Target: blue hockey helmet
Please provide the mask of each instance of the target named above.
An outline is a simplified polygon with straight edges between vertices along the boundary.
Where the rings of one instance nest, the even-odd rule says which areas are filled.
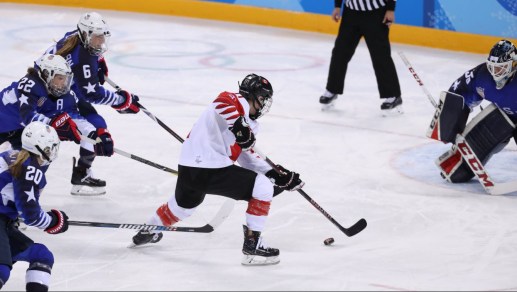
[[[496,83],[497,90],[503,88],[507,81],[514,75],[517,70],[517,49],[513,43],[507,40],[503,39],[496,43],[491,50],[488,57],[486,61],[487,67],[493,78]]]

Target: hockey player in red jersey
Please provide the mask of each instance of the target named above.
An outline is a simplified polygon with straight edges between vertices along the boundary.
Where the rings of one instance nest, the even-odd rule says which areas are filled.
[[[257,119],[268,112],[272,104],[273,89],[268,80],[255,74],[248,74],[239,86],[239,93],[222,92],[208,107],[194,125],[182,147],[178,168],[179,172],[175,193],[168,202],[159,207],[149,220],[147,224],[170,226],[190,216],[203,201],[206,194],[220,195],[234,199],[248,201],[248,207],[246,211],[246,223],[243,227],[244,231],[243,258],[242,265],[275,264],[279,262],[279,249],[268,247],[261,236],[269,211],[273,196],[283,190],[293,191],[302,188],[304,184],[300,178],[299,174],[278,166],[281,171],[277,172],[255,153],[253,149],[259,125]],[[133,237],[133,246],[159,242],[163,236],[162,232],[142,231]],[[236,160],[241,166],[235,165]]]

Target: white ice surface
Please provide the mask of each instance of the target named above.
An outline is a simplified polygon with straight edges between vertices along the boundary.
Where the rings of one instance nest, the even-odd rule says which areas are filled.
[[[464,72],[482,62],[486,56],[396,44],[391,45],[403,93],[405,115],[383,119],[375,78],[366,44],[362,41],[349,65],[344,95],[340,96],[334,110],[322,113],[318,100],[325,86],[334,36],[280,29],[204,20],[107,11],[100,11],[113,30],[107,55],[111,78],[121,86],[139,95],[144,106],[184,138],[201,111],[222,91],[237,91],[237,82],[250,72],[266,76],[275,89],[272,111],[262,119],[258,145],[272,160],[300,173],[306,184],[304,190],[342,225],[349,226],[361,218],[368,220],[368,227],[355,237],[346,237],[298,193],[285,193],[274,199],[264,235],[269,244],[281,250],[281,263],[275,266],[245,267],[240,264],[245,203],[239,202],[229,218],[212,234],[167,233],[159,244],[138,249],[126,249],[135,231],[104,228],[71,227],[67,233],[54,236],[29,227],[26,233],[36,241],[46,244],[55,254],[51,290],[472,290],[517,290],[517,204],[515,196],[489,197],[475,179],[464,185],[450,185],[440,178],[434,160],[450,147],[424,137],[434,110],[396,52],[404,51],[431,93],[436,97]],[[41,200],[43,208],[65,209],[71,220],[130,223],[142,223],[174,192],[176,177],[121,156],[96,159],[93,169],[96,176],[107,181],[107,195],[100,197],[74,197],[69,194],[72,158],[78,155],[78,147],[70,142],[62,143],[59,158],[47,172],[48,185]],[[0,87],[5,87],[25,74],[26,69],[52,42],[74,28],[79,16],[88,10],[0,4]],[[122,115],[105,106],[95,106],[107,121],[116,147],[175,169],[181,144],[144,114]],[[504,151],[494,157],[487,167],[495,181],[517,180],[515,145],[513,141]],[[196,213],[182,225],[204,225],[218,209],[223,199],[209,195]],[[23,290],[26,263],[17,263],[4,290]],[[334,246],[324,246],[322,240],[334,236]]]

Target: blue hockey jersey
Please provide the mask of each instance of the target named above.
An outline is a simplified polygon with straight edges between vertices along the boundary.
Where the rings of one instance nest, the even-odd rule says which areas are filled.
[[[3,133],[23,128],[32,121],[40,121],[48,124],[50,120],[49,117],[36,111],[36,107],[49,97],[45,84],[39,77],[37,74],[29,73],[18,81],[13,83],[9,86],[0,92],[0,98],[3,100],[0,103],[0,133]]]
[[[448,90],[464,97],[464,101],[466,105],[472,108],[480,104],[483,99],[487,100],[493,103],[505,112],[511,120],[515,123],[517,122],[517,79],[515,75],[507,81],[506,85],[502,88],[498,90],[496,84],[487,68],[485,62],[468,71],[453,83]]]
[[[46,98],[40,98],[36,108],[37,112],[47,117],[51,118],[60,114],[64,112],[68,113],[72,119],[83,119],[79,112],[77,104],[78,99],[74,92],[70,90],[69,94],[64,95],[57,98],[50,96]]]
[[[124,100],[124,98],[114,92],[108,90],[99,83],[98,71],[99,73],[99,60],[101,57],[91,55],[85,47],[80,43],[73,48],[73,49],[69,54],[64,57],[71,67],[74,74],[74,80],[71,88],[76,94],[80,98],[94,104],[115,105],[121,104]],[[66,33],[67,34],[53,46],[48,49],[46,53],[54,54],[60,49],[61,49],[66,39],[77,34],[77,30]]]
[[[0,203],[0,214],[4,215],[13,220],[17,219],[19,215],[24,219],[25,224],[43,229],[48,227],[52,219],[50,215],[43,211],[39,203],[39,199],[42,191],[46,184],[45,173],[49,166],[40,166],[36,159],[31,156],[22,164],[22,170],[19,178],[14,178],[8,168],[16,159],[18,151],[10,150],[0,154],[0,193],[2,199]]]

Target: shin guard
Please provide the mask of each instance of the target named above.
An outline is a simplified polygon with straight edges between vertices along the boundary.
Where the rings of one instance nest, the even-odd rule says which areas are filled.
[[[168,203],[165,203],[158,208],[156,212],[161,221],[164,226],[171,226],[180,221],[180,219],[174,215],[170,208],[169,209]]]
[[[50,281],[51,271],[52,267],[46,264],[38,262],[29,263],[30,265],[26,273],[26,291],[48,291]]]
[[[246,211],[246,217],[247,225],[251,230],[258,231],[262,231],[265,225],[266,220],[269,213],[271,202],[269,201],[264,201],[253,198],[248,201],[248,207]]]

